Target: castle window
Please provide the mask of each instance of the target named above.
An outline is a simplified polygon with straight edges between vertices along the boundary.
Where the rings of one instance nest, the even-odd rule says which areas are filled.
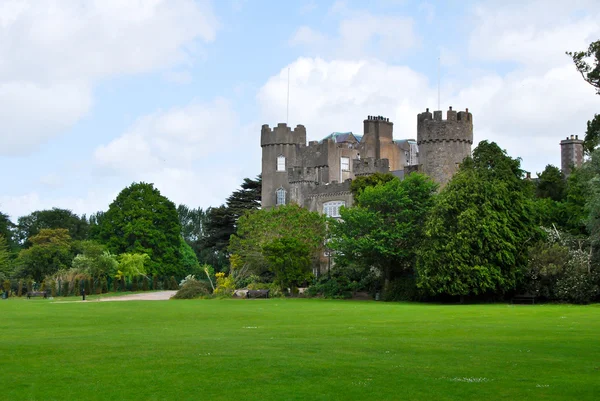
[[[348,157],[342,157],[340,158],[340,162],[341,170],[344,171],[349,171],[350,169],[350,161]]]
[[[276,192],[276,205],[284,205],[286,202],[286,192],[284,188],[280,187]]]
[[[340,217],[340,212],[339,214],[340,208],[341,206],[345,206],[345,201],[331,201],[323,204],[323,213],[329,217]]]
[[[286,160],[285,156],[281,155],[280,154],[277,158],[277,171],[286,171]]]

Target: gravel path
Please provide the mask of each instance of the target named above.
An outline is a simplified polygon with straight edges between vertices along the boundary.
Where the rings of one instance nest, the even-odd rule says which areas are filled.
[[[126,301],[149,300],[167,300],[171,298],[177,291],[157,291],[159,292],[144,293],[134,294],[122,296],[114,297],[108,297],[100,298],[96,300],[97,302],[114,301]]]

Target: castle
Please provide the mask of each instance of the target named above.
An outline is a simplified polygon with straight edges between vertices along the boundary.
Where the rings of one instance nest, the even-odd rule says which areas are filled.
[[[417,115],[417,139],[394,140],[393,135],[393,123],[383,116],[369,116],[363,122],[363,135],[356,135],[351,132],[335,132],[318,141],[306,142],[306,128],[299,124],[293,129],[282,122],[273,128],[263,124],[261,134],[262,162],[262,207],[267,208],[283,204],[296,203],[312,211],[316,211],[338,218],[340,206],[352,207],[353,199],[349,184],[353,178],[379,172],[390,173],[401,178],[413,171],[423,172],[443,186],[449,181],[464,158],[470,155],[473,141],[473,124],[472,115],[468,110],[457,112],[450,107],[446,114],[446,119],[442,119],[442,111],[434,111],[433,116],[429,109]]]

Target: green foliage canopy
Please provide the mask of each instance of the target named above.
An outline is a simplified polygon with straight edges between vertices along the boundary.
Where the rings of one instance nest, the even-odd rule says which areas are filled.
[[[269,270],[269,264],[265,257],[263,246],[278,238],[293,238],[303,245],[313,263],[317,263],[323,250],[326,233],[326,217],[316,212],[311,212],[295,204],[291,204],[268,209],[261,209],[241,216],[237,225],[237,232],[231,237],[229,252],[239,257],[241,266],[245,266],[251,271],[257,274],[261,274]]]
[[[331,223],[332,238],[331,246],[337,253],[335,262],[344,265],[354,264],[367,269],[374,266],[383,273],[387,284],[394,274],[412,272],[416,255],[415,251],[420,245],[423,225],[427,214],[432,205],[437,185],[428,177],[422,174],[412,173],[402,181],[395,179],[383,181],[374,186],[366,186],[357,197],[357,207],[340,209],[341,219]]]
[[[292,288],[297,287],[310,278],[311,274],[311,265],[310,250],[307,244],[302,242],[295,238],[289,237],[282,237],[274,239],[263,245],[262,249],[270,271],[274,274],[274,281],[284,292],[286,288]]]
[[[23,216],[18,219],[17,230],[17,235],[20,242],[26,247],[31,246],[32,242],[30,238],[36,235],[43,229],[67,229],[71,238],[75,240],[82,240],[87,239],[89,225],[85,216],[80,217],[68,209],[53,208],[48,210],[35,211],[27,216]]]
[[[42,229],[35,235],[29,238],[32,245],[28,248],[20,251],[17,262],[19,269],[19,277],[30,277],[40,283],[45,276],[55,274],[58,270],[70,267],[73,256],[71,252],[71,238],[67,229],[60,228],[58,229]]]
[[[474,149],[473,158],[466,158],[459,170],[439,195],[427,221],[425,229],[425,240],[419,252],[418,269],[418,285],[432,294],[471,295],[490,293],[502,293],[515,288],[527,264],[527,244],[536,239],[537,229],[533,216],[532,203],[519,161],[510,157],[494,143],[483,141]]]
[[[594,87],[600,96],[600,39],[590,44],[587,50],[583,51],[570,52],[566,52],[567,55],[571,56],[576,68],[580,73],[585,81]]]
[[[102,216],[99,236],[111,252],[116,254],[129,253],[147,254],[150,259],[147,264],[148,273],[163,275],[184,275],[181,257],[181,231],[178,214],[174,203],[165,197],[151,184],[141,182],[133,184],[123,190],[111,204],[108,211]]]

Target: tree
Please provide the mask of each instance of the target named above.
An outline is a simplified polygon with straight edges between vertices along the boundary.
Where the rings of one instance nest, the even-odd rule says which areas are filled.
[[[20,251],[17,262],[19,270],[18,275],[21,277],[31,277],[36,281],[41,282],[43,278],[71,265],[73,256],[71,252],[71,238],[67,229],[61,228],[57,229],[42,229],[35,235],[29,238],[32,245],[28,248]]]
[[[274,282],[279,285],[282,292],[287,288],[296,288],[311,277],[311,263],[310,250],[306,244],[295,238],[289,237],[280,237],[264,244],[262,250],[268,265],[269,270],[274,274]]]
[[[18,244],[15,237],[16,237],[15,233],[16,225],[12,223],[8,215],[4,214],[5,213],[0,212],[0,236],[4,237],[8,247],[9,251],[14,252],[18,251]]]
[[[99,237],[111,252],[116,254],[127,253],[147,254],[150,259],[147,264],[149,273],[163,275],[180,275],[184,274],[181,256],[181,229],[176,208],[173,202],[161,195],[160,191],[151,184],[141,182],[133,184],[121,191],[102,218],[99,230]]]
[[[67,229],[71,238],[75,240],[82,240],[87,239],[89,225],[85,217],[80,217],[69,210],[56,208],[49,210],[36,211],[26,216],[23,216],[18,219],[17,230],[17,235],[19,240],[26,248],[32,245],[30,238],[39,233],[41,229]]]
[[[358,195],[360,195],[366,187],[371,187],[388,182],[394,180],[399,180],[397,177],[390,173],[383,173],[377,172],[374,174],[364,176],[360,176],[352,180],[350,189],[357,203]]]
[[[563,174],[561,173],[560,169],[552,165],[547,165],[543,172],[540,174],[538,173],[539,180],[538,180],[536,188],[536,196],[539,198],[548,198],[558,202],[564,200],[565,194],[565,188],[566,186]]]
[[[183,237],[188,244],[192,244],[204,237],[204,233],[206,221],[206,212],[201,208],[192,209],[185,205],[182,204],[177,207],[177,210],[181,227],[181,233]]]
[[[372,186],[365,187],[356,199],[357,206],[350,208],[342,208],[340,212],[341,219],[331,223],[332,237],[331,246],[337,253],[335,262],[342,265],[355,264],[366,269],[375,267],[382,273],[385,281],[384,289],[387,289],[392,276],[413,272],[416,253],[422,238],[422,228],[427,214],[432,205],[437,185],[428,177],[422,174],[412,173],[402,181],[395,179]]]
[[[571,56],[576,68],[580,73],[585,81],[594,87],[600,96],[600,40],[596,41],[591,43],[586,51],[566,52],[567,55]]]
[[[590,155],[596,148],[599,144],[600,140],[600,114],[595,114],[593,120],[588,120],[586,132],[583,145],[585,154]]]
[[[107,278],[107,277],[116,273],[118,266],[118,262],[116,256],[105,250],[105,246],[94,241],[84,241],[78,246],[81,248],[81,252],[76,255],[72,262],[72,266],[77,269],[84,271],[95,279]]]
[[[6,277],[10,276],[11,272],[11,257],[9,249],[8,244],[4,236],[0,233],[0,280],[2,280]]]
[[[232,235],[228,250],[232,254],[231,258],[239,259],[239,265],[244,266],[256,274],[262,274],[269,271],[269,265],[264,253],[263,247],[278,238],[293,238],[303,245],[312,263],[317,264],[323,251],[326,229],[326,217],[316,212],[311,212],[295,204],[291,204],[268,209],[262,209],[243,215],[238,221],[236,234]],[[284,244],[289,245],[289,241]]]
[[[150,261],[150,257],[146,254],[132,253],[124,253],[119,256],[119,269],[116,278],[120,279],[125,278],[133,279],[135,277],[142,276],[147,273],[145,266]]]
[[[438,196],[425,226],[425,241],[420,249],[417,266],[419,286],[431,294],[444,294],[460,296],[496,293],[502,294],[516,287],[527,265],[527,246],[538,237],[539,232],[535,220],[527,182],[523,178],[523,172],[520,168],[520,160],[511,158],[493,142],[482,141],[473,152],[473,157],[466,158],[453,178]]]

